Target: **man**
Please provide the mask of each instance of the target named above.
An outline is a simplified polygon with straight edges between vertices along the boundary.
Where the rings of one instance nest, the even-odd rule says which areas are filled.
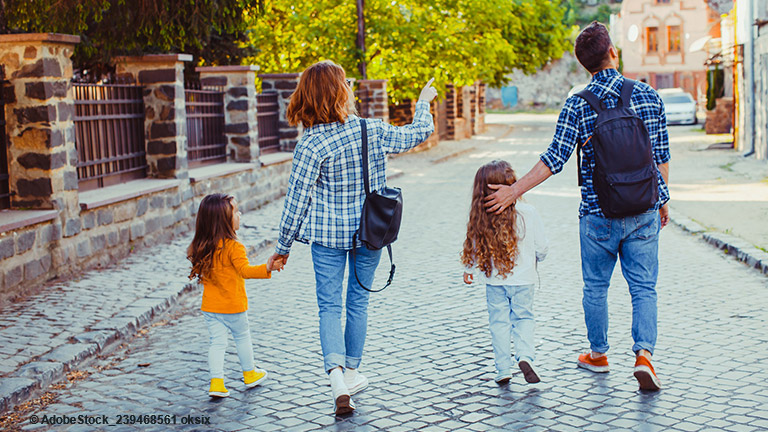
[[[577,365],[597,373],[609,371],[606,353],[609,348],[607,340],[608,319],[607,292],[616,260],[620,256],[622,271],[628,284],[633,306],[632,323],[633,350],[636,355],[635,374],[641,389],[655,391],[660,389],[660,383],[651,364],[651,360],[657,336],[657,297],[655,288],[658,272],[658,233],[668,222],[668,162],[670,158],[664,105],[658,95],[648,84],[637,82],[631,94],[631,107],[646,126],[652,148],[652,156],[658,169],[658,201],[644,213],[627,217],[607,218],[600,207],[593,181],[595,165],[594,148],[589,141],[593,134],[597,113],[582,97],[575,95],[568,98],[560,114],[552,143],[529,172],[513,185],[488,185],[497,191],[486,198],[487,211],[498,213],[515,202],[521,195],[560,171],[579,144],[583,145],[583,162],[579,168],[583,180],[581,189],[580,220],[580,239],[583,281],[583,307],[591,352],[579,356]],[[617,69],[619,62],[618,54],[604,25],[594,21],[580,33],[575,42],[575,53],[578,60],[593,76],[587,88],[610,109],[617,107],[624,79]]]

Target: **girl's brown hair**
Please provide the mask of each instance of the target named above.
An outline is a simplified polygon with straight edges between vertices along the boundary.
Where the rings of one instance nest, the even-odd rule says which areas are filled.
[[[337,122],[344,122],[349,114],[355,112],[351,89],[347,82],[344,69],[339,65],[331,61],[327,60],[316,63],[305,70],[301,75],[298,86],[292,95],[287,110],[287,118],[290,124],[295,126],[300,123],[306,128],[319,124]]]
[[[514,205],[507,208],[500,214],[487,213],[484,198],[495,191],[489,188],[487,184],[500,184],[511,185],[517,181],[515,173],[510,164],[505,161],[496,160],[481,167],[475,175],[469,221],[467,225],[467,235],[461,257],[462,263],[468,267],[478,267],[487,277],[491,276],[494,266],[502,278],[512,273],[518,255],[517,216]]]
[[[233,224],[233,196],[217,193],[205,196],[201,202],[196,218],[196,228],[194,237],[187,251],[187,257],[192,264],[192,268],[189,277],[191,279],[197,278],[198,281],[209,275],[212,268],[215,253],[221,250],[219,243],[227,239],[236,240],[236,234]]]

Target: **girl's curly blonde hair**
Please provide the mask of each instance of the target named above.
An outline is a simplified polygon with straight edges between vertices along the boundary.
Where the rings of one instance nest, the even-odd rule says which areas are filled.
[[[515,173],[508,162],[495,160],[479,168],[475,176],[469,220],[467,227],[467,235],[461,257],[462,263],[468,267],[476,267],[489,278],[495,268],[501,277],[511,274],[518,256],[518,239],[516,227],[518,222],[518,216],[513,205],[505,209],[501,214],[487,213],[484,198],[496,191],[489,188],[487,184],[498,184],[511,185],[517,181]]]

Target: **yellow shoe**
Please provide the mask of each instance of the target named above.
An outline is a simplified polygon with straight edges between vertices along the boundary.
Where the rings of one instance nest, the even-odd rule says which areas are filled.
[[[244,381],[246,388],[251,388],[256,386],[262,382],[267,379],[268,374],[267,371],[258,368],[253,370],[243,372]]]
[[[228,390],[225,386],[222,378],[213,378],[210,385],[209,396],[216,397],[227,397],[230,395]]]

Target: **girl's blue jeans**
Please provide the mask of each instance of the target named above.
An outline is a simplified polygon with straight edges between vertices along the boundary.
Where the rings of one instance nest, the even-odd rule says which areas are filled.
[[[535,356],[534,341],[534,334],[535,324],[533,310],[533,302],[534,284],[528,285],[507,285],[503,286],[491,285],[486,285],[487,306],[489,314],[489,325],[497,372],[501,374],[509,373],[512,367],[511,352],[511,338],[514,342],[516,361],[527,360],[532,364]]]
[[[621,262],[621,270],[628,284],[632,305],[632,326],[631,331],[634,342],[632,349],[635,353],[643,348],[653,353],[657,336],[657,300],[656,285],[658,273],[658,245],[660,226],[660,218],[657,209],[635,216],[609,219],[596,215],[586,215],[580,219],[580,234],[582,269],[584,284],[582,301],[588,338],[593,352],[606,353],[609,348],[607,337],[608,327],[608,315],[607,294],[612,274],[618,257]]]
[[[329,372],[336,367],[357,368],[361,362],[367,329],[367,313],[369,294],[358,284],[353,268],[357,267],[357,275],[362,283],[370,288],[381,256],[381,250],[372,251],[364,247],[356,249],[357,261],[356,263],[351,251],[328,248],[313,242],[311,249],[316,281],[316,292],[319,311],[319,325],[320,339],[324,361],[324,371]],[[342,311],[342,296],[345,267],[347,259],[350,267],[347,279],[346,306],[346,324],[343,334],[341,325]]]
[[[209,364],[210,378],[224,378],[224,357],[228,342],[227,333],[231,332],[233,336],[242,371],[249,371],[254,370],[253,350],[248,320],[247,311],[242,313],[230,314],[202,312],[210,335],[210,343],[208,359]]]

